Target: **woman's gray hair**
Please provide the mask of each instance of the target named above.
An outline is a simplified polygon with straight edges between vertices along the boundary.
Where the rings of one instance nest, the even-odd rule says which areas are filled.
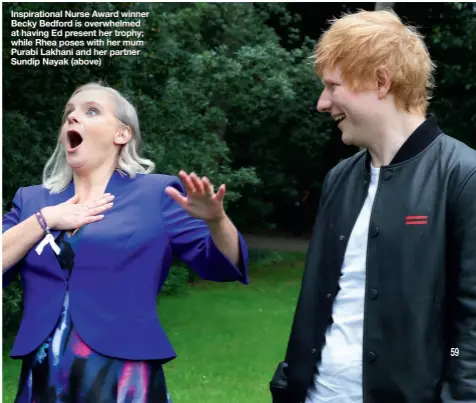
[[[136,174],[147,174],[151,172],[155,169],[155,164],[150,160],[139,157],[139,150],[141,138],[138,118],[137,113],[133,105],[118,91],[101,83],[88,83],[76,89],[72,96],[87,90],[104,90],[112,94],[116,104],[116,110],[115,115],[117,119],[130,128],[131,132],[131,139],[122,148],[119,155],[118,166],[116,169],[134,178]],[[72,170],[66,159],[66,151],[60,141],[59,135],[56,147],[52,155],[45,165],[43,172],[43,186],[52,193],[59,193],[67,187],[73,178]],[[62,123],[64,123],[66,116],[64,112]]]

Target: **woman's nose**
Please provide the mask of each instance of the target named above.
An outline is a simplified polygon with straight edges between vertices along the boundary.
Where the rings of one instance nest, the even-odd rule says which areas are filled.
[[[76,112],[72,112],[68,114],[67,119],[67,120],[69,124],[75,123],[79,123],[79,120],[76,114]]]

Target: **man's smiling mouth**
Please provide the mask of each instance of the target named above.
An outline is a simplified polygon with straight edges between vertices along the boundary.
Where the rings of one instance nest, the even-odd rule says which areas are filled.
[[[344,115],[346,114],[341,114],[333,116],[334,121],[337,123],[339,123],[344,120],[346,116]]]

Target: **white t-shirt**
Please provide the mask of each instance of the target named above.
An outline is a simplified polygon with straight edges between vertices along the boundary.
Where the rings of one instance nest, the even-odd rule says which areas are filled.
[[[366,199],[351,234],[346,250],[339,284],[340,288],[333,305],[333,324],[327,329],[325,346],[322,351],[322,357],[314,383],[315,387],[309,390],[306,403],[362,403],[363,399],[362,382],[362,353],[364,308],[367,244],[371,212],[378,184],[380,170],[371,166],[371,181]]]

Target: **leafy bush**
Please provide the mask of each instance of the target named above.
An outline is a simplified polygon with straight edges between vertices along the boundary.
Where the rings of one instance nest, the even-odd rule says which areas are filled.
[[[163,286],[161,291],[161,295],[174,295],[179,294],[185,291],[187,286],[190,282],[194,281],[196,277],[194,274],[187,266],[180,262],[175,262],[172,266],[169,273],[167,278]]]
[[[42,169],[55,144],[62,108],[76,87],[90,81],[103,80],[123,93],[137,106],[141,123],[145,156],[155,161],[159,172],[175,174],[181,169],[209,176],[214,184],[226,183],[228,190],[226,201],[231,207],[230,212],[240,225],[275,222],[279,207],[295,199],[303,188],[318,187],[321,180],[321,145],[331,136],[328,121],[315,112],[315,102],[320,85],[306,60],[312,48],[309,41],[291,51],[285,49],[274,29],[265,24],[271,17],[279,16],[285,25],[293,21],[283,4],[218,3],[47,3],[38,5],[31,3],[10,3],[4,7],[4,24],[8,27],[11,11],[43,10],[104,11],[126,10],[151,12],[144,25],[146,45],[138,57],[105,58],[102,67],[75,67],[72,75],[70,67],[19,67],[9,65],[11,32],[5,31],[4,68],[4,149],[9,150],[4,156],[4,199],[10,201],[18,187],[40,182]],[[308,182],[310,168],[315,174]],[[295,37],[296,30],[289,29]]]
[[[18,329],[20,324],[22,311],[22,306],[23,292],[20,281],[16,280],[17,281],[12,281],[8,287],[3,290],[3,296],[2,294],[3,302],[3,329],[4,335],[7,334],[16,332]]]

